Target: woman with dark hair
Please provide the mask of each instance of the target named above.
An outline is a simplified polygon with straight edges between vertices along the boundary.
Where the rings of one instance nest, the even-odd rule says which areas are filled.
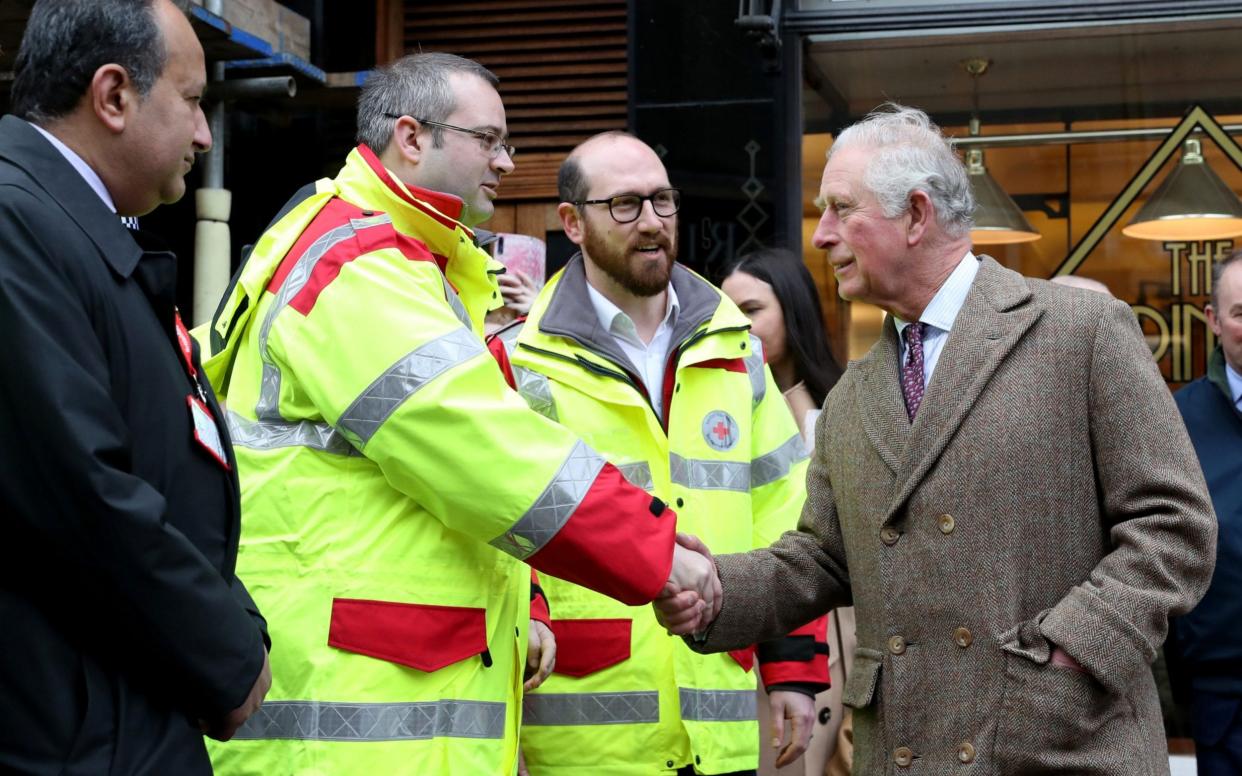
[[[828,349],[822,321],[821,307],[812,277],[803,262],[790,251],[779,249],[763,249],[745,255],[730,266],[720,287],[752,321],[752,332],[763,342],[766,359],[777,385],[782,391],[808,444],[812,441],[813,427],[806,424],[808,410],[817,410],[822,406],[825,396],[841,375],[842,371]]]
[[[721,288],[751,320],[751,330],[762,342],[767,363],[793,414],[809,450],[814,444],[814,421],[828,392],[843,373],[828,349],[822,321],[821,309],[813,279],[800,258],[785,249],[764,249],[742,256],[725,272]],[[813,776],[822,776],[831,757],[835,773],[848,773],[852,747],[849,727],[838,736],[843,717],[842,693],[856,641],[852,608],[832,610],[829,619],[830,666],[832,687],[816,696],[816,725],[807,753],[781,774],[791,772]],[[761,745],[760,775],[776,775],[773,750]],[[770,729],[767,699],[759,698],[761,741]]]

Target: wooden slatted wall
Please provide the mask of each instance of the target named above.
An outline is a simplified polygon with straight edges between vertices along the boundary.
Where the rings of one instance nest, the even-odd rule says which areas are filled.
[[[380,0],[381,57],[420,51],[447,51],[477,60],[499,75],[512,141],[519,149],[515,172],[503,180],[501,203],[522,200],[556,200],[555,175],[563,158],[578,142],[600,131],[625,128],[627,109],[627,0],[456,0],[450,1]]]

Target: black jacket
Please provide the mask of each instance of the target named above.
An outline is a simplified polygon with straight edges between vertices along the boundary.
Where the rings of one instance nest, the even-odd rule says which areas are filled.
[[[231,469],[221,465],[195,440],[187,396],[198,393],[176,343],[174,324],[175,257],[170,252],[144,249],[61,155],[30,125],[10,115],[0,119],[0,486],[0,772],[64,774],[210,774],[204,745],[194,720],[222,715],[242,703],[261,668],[266,627],[234,571],[239,529],[239,501],[235,465],[220,410],[201,378]]]

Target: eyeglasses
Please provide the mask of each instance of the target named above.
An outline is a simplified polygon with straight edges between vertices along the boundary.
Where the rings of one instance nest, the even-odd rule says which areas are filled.
[[[656,216],[669,217],[674,215],[679,211],[680,201],[680,193],[678,189],[668,188],[659,190],[649,195],[629,194],[621,194],[606,199],[586,200],[572,203],[579,206],[607,204],[612,219],[621,224],[634,222],[641,213],[644,202],[650,201]]]
[[[487,154],[493,159],[497,157],[503,149],[511,160],[516,156],[517,149],[495,133],[490,131],[465,128],[439,122],[432,121],[411,116],[421,124],[455,131],[470,135],[481,141]],[[401,114],[385,113],[386,117],[394,119],[402,118]]]

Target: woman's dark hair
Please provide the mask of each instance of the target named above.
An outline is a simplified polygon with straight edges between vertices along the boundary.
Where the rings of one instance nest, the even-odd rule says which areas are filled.
[[[827,393],[841,376],[842,371],[828,348],[823,324],[822,311],[813,279],[803,262],[790,251],[782,249],[761,249],[745,255],[730,264],[721,276],[722,281],[734,272],[743,272],[770,285],[782,309],[786,338],[786,346],[793,359],[796,378],[804,383],[816,405],[822,405]]]

